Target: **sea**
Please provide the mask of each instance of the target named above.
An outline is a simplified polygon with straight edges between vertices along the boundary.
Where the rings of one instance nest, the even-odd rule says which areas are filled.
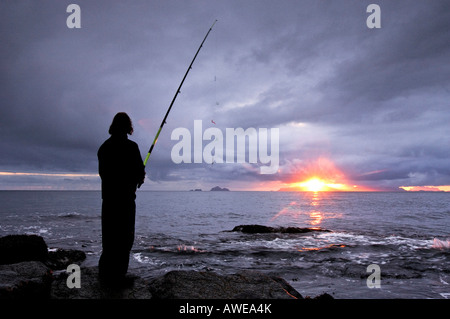
[[[130,259],[129,272],[150,280],[173,270],[211,271],[221,274],[231,274],[251,270],[283,278],[302,295],[312,297],[325,293],[339,299],[450,299],[450,193],[434,192],[258,192],[211,191],[137,191],[136,236]],[[88,256],[81,266],[96,266],[101,253],[101,193],[97,191],[0,191],[0,236],[11,234],[36,234],[43,237],[50,249],[62,248],[83,250]],[[276,227],[297,227],[321,230],[295,234],[279,233],[250,234],[232,231],[235,226],[255,224]]]

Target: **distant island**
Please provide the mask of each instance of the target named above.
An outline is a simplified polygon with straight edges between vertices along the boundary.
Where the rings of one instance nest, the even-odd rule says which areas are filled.
[[[231,191],[227,188],[222,188],[218,186],[211,188],[210,192],[211,191]],[[189,191],[194,191],[198,192],[203,190],[201,189],[192,189]]]
[[[218,186],[211,188],[210,192],[211,191],[229,191],[229,189],[227,188],[222,188]]]

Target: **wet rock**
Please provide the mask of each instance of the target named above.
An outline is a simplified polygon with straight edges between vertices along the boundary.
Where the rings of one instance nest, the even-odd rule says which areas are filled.
[[[272,227],[265,226],[261,225],[238,225],[240,226],[235,226],[232,231],[234,232],[253,233],[270,233],[274,232],[274,228]]]
[[[154,298],[161,299],[285,299],[302,298],[302,296],[282,278],[272,277],[256,272],[243,272],[238,274],[228,275],[221,275],[211,272],[183,271],[172,271],[150,282],[150,290]]]
[[[57,269],[65,269],[71,264],[79,264],[86,259],[86,255],[83,251],[70,249],[58,249],[55,251],[51,251],[48,253],[48,257],[45,261],[45,264],[52,269],[56,270]]]
[[[260,225],[240,225],[233,228],[232,232],[238,232],[254,234],[257,233],[284,233],[293,234],[297,233],[318,232],[330,232],[329,230],[318,228],[311,228],[289,227],[272,227]]]
[[[44,299],[49,298],[52,278],[51,270],[41,262],[37,261],[28,261],[19,263],[4,265],[0,265],[0,299]]]
[[[107,285],[102,284],[99,279],[98,267],[87,267],[80,269],[80,288],[69,288],[67,284],[67,279],[69,275],[65,272],[60,273],[54,280],[51,287],[51,298],[54,299],[150,299],[152,296],[149,290],[147,282],[143,279],[139,277],[128,274],[123,282]]]
[[[47,245],[42,237],[35,235],[8,235],[0,238],[0,264],[12,264],[21,262],[26,261],[45,261],[48,257],[48,252]]]

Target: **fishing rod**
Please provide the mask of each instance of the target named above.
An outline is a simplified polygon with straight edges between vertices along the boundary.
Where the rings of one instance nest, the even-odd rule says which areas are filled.
[[[145,166],[156,143],[163,127],[166,123],[166,120],[178,95],[180,92],[182,86],[189,72],[192,68],[192,66],[196,58],[206,39],[217,21],[216,19],[208,31],[201,44],[196,53],[187,70],[177,90],[167,111],[162,121],[158,131],[155,137],[146,157],[144,161],[144,166]]]

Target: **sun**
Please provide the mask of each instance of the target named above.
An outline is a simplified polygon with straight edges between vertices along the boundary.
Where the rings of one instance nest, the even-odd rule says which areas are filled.
[[[305,181],[292,184],[291,185],[297,189],[304,191],[316,192],[329,190],[330,187],[328,183],[322,179],[321,179],[317,177],[313,177]]]
[[[323,181],[317,178],[313,178],[304,182],[299,185],[308,191],[316,192],[325,190],[326,185],[327,184]]]
[[[316,192],[337,191],[347,191],[352,189],[348,185],[335,183],[328,180],[317,177],[312,177],[305,181],[291,184],[292,189],[303,191]]]

